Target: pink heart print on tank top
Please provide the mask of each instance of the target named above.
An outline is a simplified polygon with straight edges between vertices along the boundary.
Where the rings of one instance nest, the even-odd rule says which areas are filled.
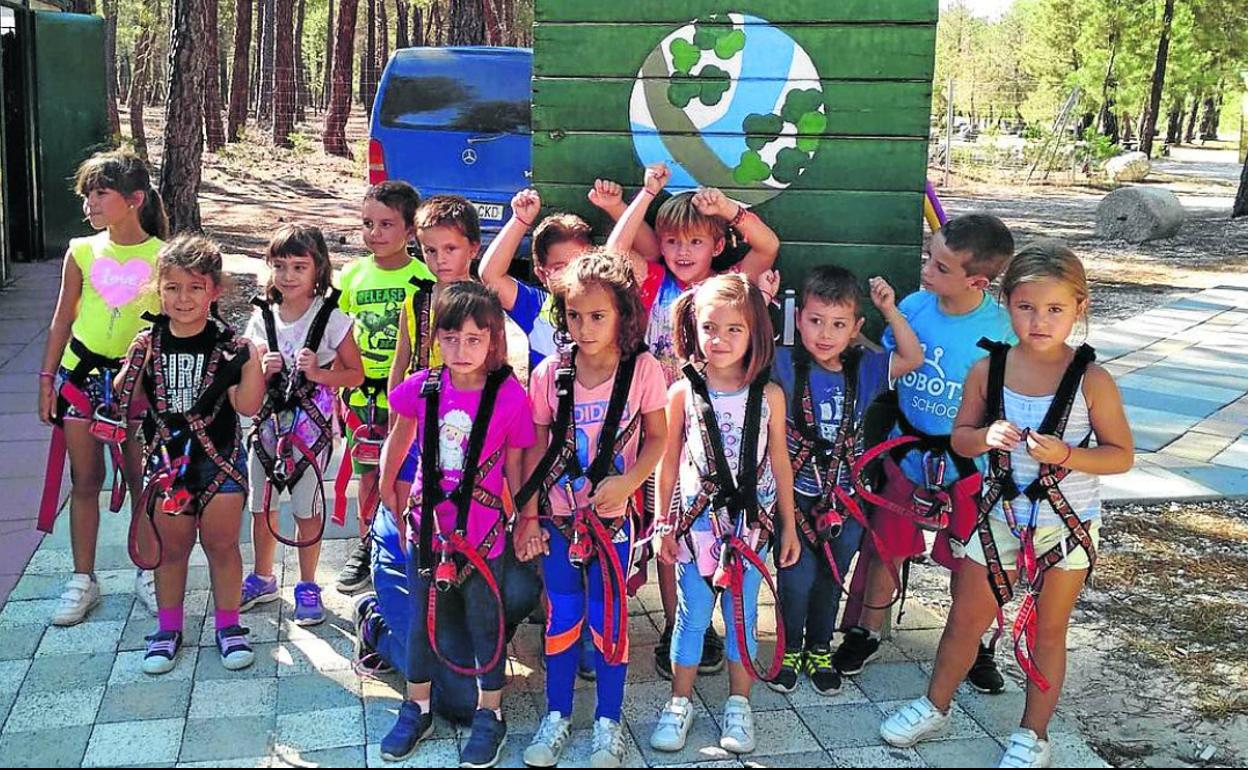
[[[115,311],[135,300],[140,295],[151,276],[152,265],[141,259],[135,259],[122,264],[109,257],[102,257],[92,263],[90,271],[90,280],[93,287],[111,309]]]

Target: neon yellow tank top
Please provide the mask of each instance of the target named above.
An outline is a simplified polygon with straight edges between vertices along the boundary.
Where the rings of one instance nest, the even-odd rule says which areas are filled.
[[[120,358],[124,356],[137,333],[151,324],[141,317],[146,311],[158,312],[160,308],[155,276],[157,255],[164,242],[154,236],[139,244],[125,246],[113,243],[105,230],[93,236],[70,240],[69,252],[83,275],[82,291],[71,334],[93,352],[109,358]],[[80,361],[67,345],[60,365],[72,370]]]

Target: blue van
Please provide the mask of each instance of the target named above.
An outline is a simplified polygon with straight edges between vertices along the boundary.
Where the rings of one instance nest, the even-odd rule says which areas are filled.
[[[369,178],[371,185],[390,178],[408,181],[420,191],[422,198],[447,193],[462,195],[474,202],[481,218],[483,244],[491,240],[510,215],[509,202],[514,193],[530,184],[530,162],[532,49],[498,47],[400,48],[391,58],[380,81],[370,125]]]

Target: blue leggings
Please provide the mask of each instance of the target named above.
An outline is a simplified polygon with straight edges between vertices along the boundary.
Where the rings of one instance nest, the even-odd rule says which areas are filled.
[[[671,647],[671,662],[675,665],[687,667],[697,666],[701,662],[705,633],[711,624],[715,605],[715,595],[707,581],[700,573],[696,562],[676,564],[677,594],[678,603]],[[762,574],[752,565],[746,564],[743,586],[745,630],[749,656],[756,655],[756,630],[758,593],[762,582]],[[725,649],[728,661],[740,664],[742,659],[737,640],[735,615],[731,592],[725,590],[719,600],[726,630]],[[768,549],[764,548],[760,556],[765,563]]]
[[[595,558],[586,570],[573,566],[568,559],[569,542],[562,532],[549,521],[542,524],[550,538],[550,553],[543,558],[543,571],[549,606],[546,635],[547,690],[548,710],[570,718],[573,710],[575,680],[581,655],[581,642],[586,616],[595,642],[594,662],[597,675],[597,703],[595,719],[606,717],[618,722],[622,720],[622,707],[627,667],[627,628],[623,628],[625,644],[625,663],[609,666],[602,653],[605,614],[603,565],[601,559]],[[626,522],[621,530],[621,540],[614,543],[622,567],[628,569],[633,534],[631,522]],[[622,594],[617,599],[619,608],[626,606],[627,596]]]
[[[800,560],[793,566],[779,570],[778,582],[786,637],[786,652],[796,652],[831,645],[843,589],[835,580],[822,547],[815,549],[800,531],[798,535],[802,548]],[[848,581],[847,571],[854,556],[858,551],[863,533],[861,524],[851,517],[844,522],[842,532],[831,544],[832,554],[842,579]],[[813,499],[798,495],[799,516],[805,516],[813,506]]]

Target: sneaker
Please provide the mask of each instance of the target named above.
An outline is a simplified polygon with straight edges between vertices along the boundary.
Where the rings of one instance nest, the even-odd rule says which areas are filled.
[[[354,608],[355,641],[353,662],[355,670],[359,673],[374,676],[388,673],[394,669],[381,655],[377,649],[378,625],[384,622],[376,609],[377,599],[376,594],[367,594],[356,600]]]
[[[657,673],[665,679],[672,680],[671,645],[673,630],[671,627],[666,627],[662,632],[659,640],[655,648],[655,665]]]
[[[625,745],[621,723],[605,717],[601,717],[595,722],[593,727],[590,762],[590,766],[594,768],[616,768],[622,766],[625,758]]]
[[[803,652],[786,652],[783,657],[782,665],[775,680],[767,683],[768,687],[774,691],[785,694],[793,693],[797,688],[799,680],[799,671],[804,670]]]
[[[219,630],[215,633],[223,667],[231,671],[244,669],[252,665],[255,657],[247,637],[250,630],[236,624]]]
[[[1006,751],[997,767],[1004,768],[1046,768],[1051,766],[1051,745],[1049,741],[1040,739],[1034,731],[1024,728],[1020,728],[1011,735]]]
[[[888,717],[881,725],[880,734],[884,741],[897,748],[908,748],[947,730],[951,721],[951,714],[939,711],[925,695],[901,708]]]
[[[719,743],[721,748],[732,753],[740,754],[753,752],[755,748],[755,734],[751,708],[747,696],[731,695],[725,704],[723,718],[723,726]]]
[[[361,539],[348,556],[346,562],[339,574],[336,587],[340,592],[349,594],[357,592],[368,586],[371,581],[371,554],[369,545],[366,539]]]
[[[506,721],[498,717],[492,709],[476,709],[469,738],[461,752],[460,768],[490,768],[497,764],[506,741],[507,728]]]
[[[668,752],[677,752],[684,748],[694,717],[692,705],[689,698],[673,697],[664,707],[650,739],[650,746],[656,750]]]
[[[142,662],[142,669],[144,673],[151,675],[158,675],[167,673],[173,670],[178,653],[182,645],[182,633],[177,631],[162,631],[144,638],[147,643],[145,656]]]
[[[833,656],[833,665],[842,676],[853,676],[861,672],[868,662],[878,655],[880,647],[880,639],[872,637],[871,633],[866,629],[860,626],[854,626],[845,632],[843,640]]]
[[[68,581],[52,618],[52,624],[58,626],[72,626],[82,622],[87,614],[100,600],[100,586],[93,576],[75,572]]]
[[[243,581],[240,608],[240,613],[249,611],[259,604],[272,602],[280,599],[280,588],[275,577],[262,577],[252,572]]]
[[[816,692],[823,696],[831,696],[839,693],[842,685],[842,677],[833,665],[833,657],[830,647],[825,644],[806,651],[805,656],[806,671]]]
[[[531,743],[526,749],[523,756],[524,764],[531,767],[553,767],[557,765],[571,733],[571,719],[564,717],[560,712],[554,711],[549,713],[543,718]]]
[[[981,642],[978,655],[965,680],[973,687],[980,692],[988,694],[997,694],[1003,691],[1005,684],[1004,679],[996,663],[994,650]]]
[[[702,657],[698,667],[698,674],[713,674],[722,670],[725,662],[725,650],[723,640],[713,628],[708,627],[707,631],[705,632]]]
[[[294,622],[299,626],[304,627],[321,624],[325,619],[325,615],[321,599],[321,589],[315,582],[299,582],[294,588],[295,606]]]
[[[140,570],[136,571],[134,590],[136,597],[148,612],[154,617],[158,615],[158,607],[156,595],[155,575],[153,570]]]
[[[380,749],[382,760],[395,762],[405,760],[414,753],[420,741],[429,736],[433,729],[433,715],[423,713],[421,707],[413,701],[405,700],[400,707],[395,724],[383,738]]]

